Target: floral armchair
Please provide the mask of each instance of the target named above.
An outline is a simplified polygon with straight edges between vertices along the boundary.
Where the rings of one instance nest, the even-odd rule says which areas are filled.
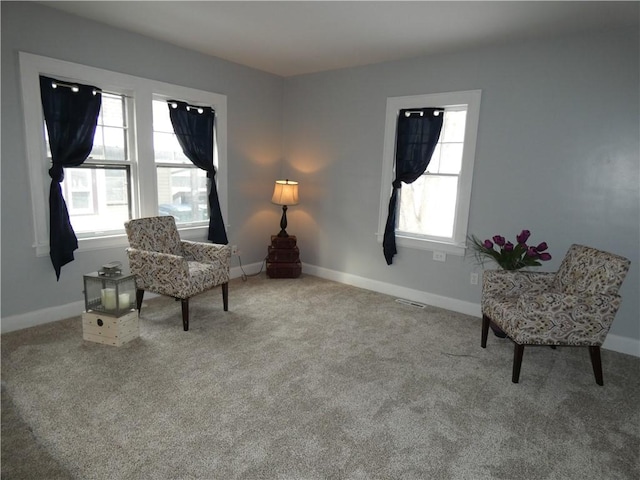
[[[160,216],[130,220],[124,224],[130,246],[127,251],[131,272],[136,275],[136,303],[139,313],[145,290],[173,297],[181,300],[183,325],[185,332],[189,327],[189,298],[204,291],[220,285],[222,290],[224,312],[228,310],[228,285],[230,269],[229,259],[231,251],[227,245],[211,244],[200,242],[184,241],[180,239],[173,216]]]
[[[622,300],[618,292],[631,264],[626,258],[589,247],[574,244],[570,248],[556,273],[549,273],[494,270],[484,272],[482,291],[482,307],[483,319],[481,341],[482,348],[486,348],[488,331],[491,321],[500,328],[515,344],[512,378],[513,383],[518,383],[525,345],[549,345],[553,348],[558,345],[584,346],[589,348],[592,365],[597,385],[603,385],[600,350]]]

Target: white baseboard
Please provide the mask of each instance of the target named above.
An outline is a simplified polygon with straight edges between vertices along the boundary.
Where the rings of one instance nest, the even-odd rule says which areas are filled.
[[[81,315],[84,310],[84,301],[78,301],[67,304],[24,313],[7,317],[1,319],[0,326],[0,332],[4,333],[27,328],[65,319]],[[247,274],[258,272],[262,264],[258,263],[245,266],[243,268]],[[230,270],[231,279],[241,277],[242,271],[238,266]],[[145,292],[145,300],[156,297],[159,295],[149,292]]]
[[[477,317],[481,317],[481,308],[479,304],[473,303],[433,294],[426,292],[374,280],[342,272],[335,271],[311,265],[304,264],[303,267],[303,272],[323,278],[369,290],[405,299],[410,300],[445,309]]]
[[[420,291],[325,268],[307,264],[303,264],[303,272],[312,275],[345,284],[421,303],[476,317],[481,317],[481,309],[480,304],[473,303]],[[29,312],[2,318],[0,325],[1,334],[48,323],[80,315],[84,309],[84,301],[80,301],[67,304]],[[634,356],[640,357],[640,341],[634,339],[613,334],[608,334],[602,348]],[[231,278],[239,278],[245,275],[252,275],[260,272],[264,262],[260,262],[233,268],[229,271]],[[148,292],[144,298],[152,298],[157,295]]]
[[[610,350],[638,357],[640,357],[640,341],[634,339],[613,334],[608,334],[602,347],[604,349]]]
[[[63,305],[51,307],[25,313],[2,318],[1,323],[1,333],[7,333],[13,331],[27,328],[52,322],[76,316],[81,315],[84,310],[84,300]]]
[[[476,317],[481,317],[481,308],[480,304],[473,303],[416,290],[349,274],[311,265],[303,264],[303,272],[326,279],[389,295],[414,301],[464,314]],[[602,348],[634,356],[640,357],[640,340],[634,339],[613,334],[608,334]]]

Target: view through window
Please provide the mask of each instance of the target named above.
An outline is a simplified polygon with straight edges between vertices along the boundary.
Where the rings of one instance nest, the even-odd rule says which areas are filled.
[[[173,215],[177,223],[203,222],[209,219],[206,171],[195,166],[184,154],[171,124],[167,102],[163,100],[153,100],[153,125],[154,155],[157,168],[158,209],[159,215]]]
[[[400,205],[399,210],[397,232],[415,233],[435,237],[452,238],[454,226],[459,178],[461,172],[466,120],[466,106],[445,109],[443,125],[438,142],[426,171],[421,177],[411,184],[403,184],[400,193]]]
[[[81,237],[122,230],[124,223],[131,217],[131,191],[130,187],[131,165],[128,146],[129,136],[127,121],[127,98],[122,95],[103,93],[101,109],[99,114],[92,151],[87,159],[79,168],[65,168],[63,181],[61,187],[67,206],[71,223],[77,236]],[[50,159],[49,141],[46,137],[47,153]]]

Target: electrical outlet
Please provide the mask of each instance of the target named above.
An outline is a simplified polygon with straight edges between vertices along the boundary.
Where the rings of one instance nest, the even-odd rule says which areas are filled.
[[[479,280],[479,276],[478,273],[474,272],[473,271],[470,275],[470,283],[473,285],[477,285]]]
[[[433,259],[434,261],[445,262],[446,260],[446,254],[443,252],[434,251],[433,254]]]
[[[238,255],[239,251],[238,250],[238,246],[236,245],[232,245],[231,248],[231,255]]]

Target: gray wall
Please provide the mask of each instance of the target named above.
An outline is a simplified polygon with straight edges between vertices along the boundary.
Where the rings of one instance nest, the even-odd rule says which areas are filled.
[[[256,215],[268,203],[273,189],[272,182],[279,176],[281,168],[282,90],[284,81],[279,77],[88,21],[30,2],[2,2],[2,58],[2,148],[2,317],[82,300],[82,276],[110,260],[120,260],[126,265],[125,248],[77,252],[75,261],[63,267],[60,281],[56,282],[55,275],[48,257],[37,258],[31,245],[34,239],[24,138],[23,116],[20,98],[18,52],[23,51],[151,79],[228,95],[228,163],[229,209],[227,221],[231,226],[228,232],[230,242],[238,244],[247,256],[255,261],[266,252],[269,232],[277,226],[279,215],[276,208],[262,215]]]
[[[445,263],[432,261],[432,252],[400,248],[392,266],[387,266],[374,234],[377,230],[386,97],[481,89],[482,96],[469,225],[469,232],[485,239],[498,233],[512,239],[523,227],[532,230],[532,242],[546,241],[554,258],[540,269],[555,271],[571,243],[582,243],[630,257],[633,266],[621,291],[624,301],[611,332],[638,340],[640,336],[638,261],[640,247],[639,146],[639,31],[634,30],[519,44],[294,77],[286,80],[284,106],[284,150],[289,176],[300,181],[301,205],[290,209],[289,224],[299,237],[302,261],[330,269],[461,300],[479,303],[481,287],[470,285],[470,271],[479,270],[472,258],[448,256]]]

